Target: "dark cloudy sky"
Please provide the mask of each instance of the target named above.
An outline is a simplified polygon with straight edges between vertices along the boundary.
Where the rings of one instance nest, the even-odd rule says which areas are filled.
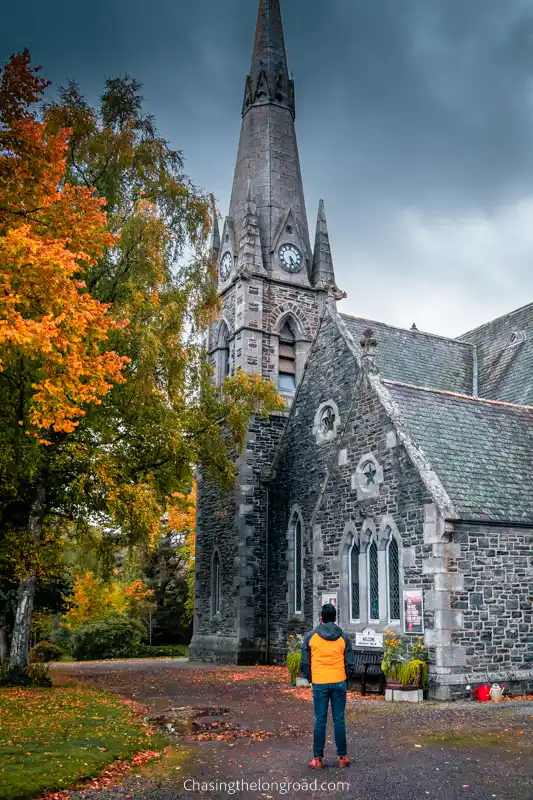
[[[533,300],[533,0],[282,0],[289,64],[296,81],[297,125],[311,236],[320,197],[325,199],[338,284],[348,292],[342,311],[409,327],[414,320],[421,329],[452,336]],[[75,78],[90,101],[98,97],[105,76],[128,72],[143,82],[147,108],[155,114],[161,133],[185,154],[188,171],[195,182],[216,195],[221,213],[227,212],[239,132],[244,80],[249,66],[257,6],[256,0],[26,0],[3,7],[0,56],[4,62],[11,51],[27,46],[54,84]]]

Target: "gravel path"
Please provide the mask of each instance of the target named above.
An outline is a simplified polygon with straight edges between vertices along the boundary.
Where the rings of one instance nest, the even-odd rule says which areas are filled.
[[[120,787],[91,793],[70,792],[71,800],[123,800],[166,800],[240,798],[303,798],[307,793],[320,800],[348,797],[352,800],[456,800],[464,798],[471,800],[533,800],[533,703],[524,701],[500,704],[457,703],[389,704],[379,699],[350,698],[347,712],[349,752],[354,762],[349,770],[338,770],[329,730],[325,770],[314,774],[305,766],[311,755],[313,716],[309,690],[287,690],[281,668],[223,668],[166,660],[56,665],[57,680],[75,678],[119,693],[147,708],[147,715],[166,733],[172,746],[162,761],[129,776]],[[319,785],[305,789],[315,778]]]

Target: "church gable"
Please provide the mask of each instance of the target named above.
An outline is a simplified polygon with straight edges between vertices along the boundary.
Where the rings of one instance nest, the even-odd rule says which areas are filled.
[[[313,514],[330,464],[335,460],[341,433],[349,413],[358,368],[346,342],[329,313],[325,312],[294,401],[273,465],[273,477],[270,484],[270,580],[272,585],[288,587],[287,591],[270,595],[274,608],[270,615],[273,636],[282,648],[285,639],[287,620],[294,630],[303,630],[313,622],[313,597],[308,583],[312,570],[311,558],[312,526]],[[302,574],[301,578],[303,590],[302,611],[298,612],[295,606],[293,558],[296,543],[290,510],[297,506],[303,530]]]
[[[434,578],[423,574],[423,561],[431,555],[432,547],[423,534],[430,518],[438,519],[438,513],[434,499],[398,434],[394,421],[387,411],[364,366],[338,446],[337,456],[329,471],[314,519],[314,549],[313,594],[318,599],[325,593],[337,593],[340,624],[351,633],[368,627],[401,629],[403,624],[402,591],[411,587],[431,590]]]
[[[522,404],[533,405],[533,304],[529,304],[508,314],[491,321],[480,327],[461,336],[460,340],[475,345],[477,355],[479,395],[483,397]]]

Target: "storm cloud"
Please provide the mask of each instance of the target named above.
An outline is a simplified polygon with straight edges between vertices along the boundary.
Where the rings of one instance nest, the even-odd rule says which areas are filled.
[[[320,196],[325,200],[338,284],[349,293],[341,308],[345,312],[453,336],[533,300],[533,6],[532,0],[327,0],[281,0],[289,62],[296,84],[297,126],[311,237]],[[227,212],[238,139],[244,81],[249,65],[257,6],[256,0],[194,0],[169,0],[68,3],[64,0],[29,1],[4,8],[0,45],[2,60],[26,45],[56,85],[75,78],[90,101],[98,97],[105,76],[128,72],[143,82],[146,102],[164,136],[185,154],[188,172],[195,182],[216,195],[221,213]]]

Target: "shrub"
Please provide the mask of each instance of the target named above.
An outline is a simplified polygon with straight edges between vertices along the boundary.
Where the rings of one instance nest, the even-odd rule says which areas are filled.
[[[31,664],[27,667],[18,667],[0,666],[0,687],[25,687],[29,686],[40,687],[52,687],[52,682],[48,669],[44,664]]]
[[[405,663],[399,664],[397,671],[397,679],[401,682],[403,686],[415,685],[421,677],[422,687],[426,687],[428,682],[428,666],[425,661],[418,659],[413,659]]]
[[[177,657],[186,657],[188,653],[188,647],[185,645],[181,645],[141,645],[136,655],[138,658]]]
[[[287,655],[287,667],[288,667],[290,683],[295,685],[296,679],[300,675],[301,661],[301,651],[293,652]]]
[[[74,629],[72,633],[72,654],[78,660],[93,660],[128,657],[134,656],[139,650],[144,631],[142,624],[138,621],[122,615],[118,615],[86,623]]]
[[[45,641],[41,641],[32,648],[30,652],[30,662],[33,663],[39,662],[46,663],[60,660],[63,654],[63,650],[55,644]]]

